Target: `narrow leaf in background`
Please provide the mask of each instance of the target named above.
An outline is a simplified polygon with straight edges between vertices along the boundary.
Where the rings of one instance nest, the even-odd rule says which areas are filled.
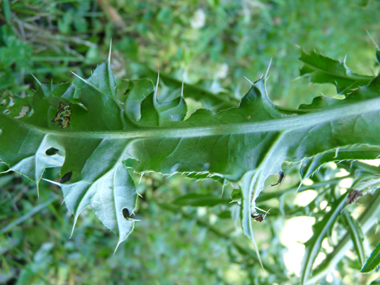
[[[353,219],[350,214],[346,211],[343,211],[342,215],[344,222],[350,233],[354,247],[355,250],[359,259],[360,265],[363,266],[365,262],[365,252],[363,243],[364,237],[361,229],[359,224],[355,221]]]
[[[371,254],[362,268],[360,272],[364,273],[368,273],[376,269],[380,264],[380,243],[378,243],[378,244]]]

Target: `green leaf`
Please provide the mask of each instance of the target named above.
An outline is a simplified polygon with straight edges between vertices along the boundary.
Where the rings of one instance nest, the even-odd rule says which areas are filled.
[[[10,23],[11,19],[11,11],[10,7],[9,0],[3,0],[3,3],[4,15],[7,22]]]
[[[230,219],[231,217],[231,211],[227,210],[222,212],[218,215],[219,218],[224,219]]]
[[[232,193],[231,194],[231,200],[233,201],[238,200],[242,198],[241,190],[239,189],[233,189]]]
[[[191,98],[201,103],[203,107],[210,110],[214,113],[223,110],[238,106],[239,104],[238,100],[234,98],[227,97],[226,94],[216,93],[201,87],[194,85],[184,83],[170,76],[160,72],[161,83],[163,96],[170,97],[171,93],[180,91],[183,85],[185,99],[186,98]],[[154,81],[158,78],[158,73],[150,69],[139,63],[133,63],[132,66],[133,70],[138,76],[142,77],[146,77]]]
[[[264,187],[265,179],[272,174],[279,173],[283,162],[299,163],[306,157],[314,157],[319,154],[361,145],[376,146],[380,144],[380,120],[378,114],[380,107],[380,78],[376,78],[367,86],[358,88],[344,100],[334,100],[323,106],[313,104],[301,109],[285,110],[273,104],[266,91],[266,76],[253,83],[238,107],[229,109],[213,114],[210,110],[199,109],[184,121],[187,109],[182,96],[186,93],[186,86],[176,92],[160,94],[158,79],[154,91],[149,80],[122,81],[118,89],[108,61],[97,67],[89,79],[79,77],[75,84],[53,85],[41,85],[32,98],[6,98],[0,109],[0,158],[9,168],[39,182],[45,169],[51,167],[61,167],[61,182],[54,182],[62,187],[66,206],[74,215],[74,225],[83,209],[91,204],[100,220],[119,237],[119,243],[126,239],[133,228],[133,215],[137,196],[136,189],[127,169],[142,173],[152,171],[167,175],[180,173],[199,178],[212,177],[216,179],[238,182],[242,192],[242,224],[244,233],[254,242],[251,214],[256,212],[256,200]],[[24,112],[28,106],[32,109],[28,112]]]
[[[119,86],[118,91],[121,95],[118,95],[119,100],[125,101],[125,112],[129,117],[132,120],[137,123],[142,119],[142,103],[147,97],[153,93],[154,89],[154,85],[152,81],[148,79],[141,79],[139,80],[131,80],[122,82]],[[128,84],[122,84],[126,82]]]
[[[327,255],[325,259],[313,272],[313,276],[308,280],[307,284],[316,284],[317,281],[324,277],[330,272],[335,269],[337,265],[345,256],[346,252],[352,248],[353,246],[351,235],[348,231],[339,242],[332,252]],[[366,234],[378,221],[378,216],[380,213],[380,191],[377,191],[373,196],[370,203],[363,212],[358,219],[358,223],[361,227],[364,234]]]
[[[380,152],[380,146],[358,145],[360,146],[338,148],[335,150],[329,151],[322,153],[310,158],[306,158],[302,160],[301,165],[300,171],[302,179],[303,180],[310,177],[316,172],[324,165],[329,162],[335,162],[346,161],[375,159],[379,156]]]
[[[350,168],[352,168],[356,170],[357,174],[351,188],[364,193],[365,194],[369,192],[373,192],[380,188],[380,167],[373,166],[368,164],[356,161],[350,164]]]
[[[307,284],[307,281],[311,272],[312,267],[317,256],[319,252],[322,242],[325,237],[327,233],[333,226],[340,212],[344,206],[349,192],[348,190],[347,192],[331,205],[331,209],[320,222],[316,223],[313,227],[313,235],[305,244],[305,252],[302,263],[300,275],[301,279],[301,284]]]
[[[363,239],[364,239],[362,231],[359,225],[356,221],[354,221],[350,214],[346,211],[345,210],[342,214],[343,220],[350,233],[354,248],[359,258],[359,259],[361,266],[363,266],[365,262],[365,252],[363,243]]]
[[[315,51],[311,51],[309,55],[303,50],[301,50],[301,55],[300,59],[304,64],[300,71],[301,75],[302,76],[310,78],[311,82],[316,83],[330,83],[335,85],[337,89],[338,93],[350,93],[350,91],[361,86],[365,86],[369,84],[374,77],[359,75],[351,72],[351,70],[346,66],[345,62],[341,62],[333,59],[329,57],[324,56],[320,54]]]
[[[191,193],[193,194],[187,194],[176,199],[172,202],[174,204],[180,206],[186,206],[201,207],[206,206],[211,207],[222,204],[228,205],[231,201],[228,199],[223,199],[212,195]]]
[[[376,269],[380,264],[380,243],[378,243],[378,244],[375,249],[374,249],[364,265],[361,270],[362,273],[368,273]]]

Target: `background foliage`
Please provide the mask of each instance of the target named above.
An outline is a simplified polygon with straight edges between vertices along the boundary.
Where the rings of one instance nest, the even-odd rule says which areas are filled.
[[[242,76],[255,80],[264,72],[272,56],[273,62],[268,86],[271,98],[281,106],[295,107],[301,103],[307,103],[322,92],[330,97],[336,94],[335,87],[327,85],[312,85],[305,79],[294,80],[299,74],[299,46],[320,51],[329,56],[343,60],[348,53],[347,63],[355,72],[370,75],[378,70],[374,55],[374,47],[364,30],[369,30],[376,40],[380,27],[378,20],[380,6],[378,2],[352,1],[197,1],[103,1],[47,1],[42,0],[8,1],[2,0],[0,17],[0,90],[21,94],[31,94],[37,85],[31,73],[42,82],[63,82],[72,80],[70,70],[86,78],[98,64],[106,59],[110,40],[114,40],[112,67],[116,77],[136,78],[143,76],[156,80],[156,70],[177,80],[196,85],[236,103],[250,86]],[[309,181],[314,197],[307,205],[297,204],[297,198],[301,195],[294,192],[299,183],[299,174],[288,175],[281,185],[269,190],[270,197],[259,204],[263,209],[273,208],[263,224],[255,223],[255,231],[263,259],[268,263],[265,272],[261,271],[252,247],[242,234],[235,221],[239,209],[229,204],[233,185],[228,185],[223,191],[225,202],[213,207],[201,207],[178,197],[192,193],[221,197],[222,189],[219,183],[207,180],[198,182],[176,176],[165,178],[152,174],[142,177],[138,190],[144,196],[139,201],[137,229],[118,250],[115,255],[111,255],[117,242],[116,238],[103,227],[93,214],[82,213],[73,237],[69,239],[72,221],[65,206],[60,206],[62,198],[58,188],[42,181],[39,200],[33,183],[14,174],[1,174],[0,179],[0,240],[1,260],[0,283],[13,284],[122,284],[127,281],[131,284],[257,284],[299,284],[298,272],[287,271],[283,257],[287,250],[281,241],[282,228],[290,218],[306,216],[322,221],[335,197],[348,183],[340,183],[342,176],[354,178],[360,173],[376,173],[377,169],[369,168],[362,163],[333,165],[320,169]],[[321,284],[367,284],[378,276],[357,274],[362,265],[354,251],[348,251],[336,270]],[[339,219],[334,228],[329,230],[319,262],[331,252],[343,233],[345,221]],[[379,236],[374,228],[369,231],[364,246],[368,256],[378,243]],[[372,195],[366,195],[357,206],[348,209],[356,219],[370,203]],[[57,175],[57,170],[51,169],[44,176],[53,180]],[[200,103],[189,100],[189,107],[198,108]],[[295,235],[302,235],[303,229],[299,228]],[[288,174],[295,166],[289,165]]]

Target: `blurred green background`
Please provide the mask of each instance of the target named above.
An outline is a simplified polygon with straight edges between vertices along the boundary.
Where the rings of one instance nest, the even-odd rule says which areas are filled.
[[[298,78],[300,48],[315,49],[328,56],[342,60],[347,54],[347,64],[354,72],[370,75],[378,70],[374,55],[375,47],[366,33],[367,29],[376,40],[380,40],[380,1],[351,0],[287,1],[283,0],[263,1],[246,0],[242,1],[214,0],[203,1],[69,0],[26,0],[20,1],[2,0],[0,7],[0,90],[4,93],[14,93],[22,96],[31,95],[38,86],[32,74],[42,83],[60,83],[74,80],[70,71],[87,78],[96,66],[106,60],[112,39],[112,68],[117,78],[150,77],[155,83],[158,69],[164,80],[195,85],[236,105],[250,86],[245,77],[254,81],[264,73],[273,57],[268,84],[269,95],[277,105],[296,107],[322,93],[329,96],[337,95],[334,86],[310,84],[307,79]],[[293,194],[266,201],[262,207],[273,209],[265,224],[255,224],[255,231],[263,259],[271,266],[262,273],[251,244],[242,234],[237,219],[239,212],[238,206],[229,203],[233,185],[227,185],[222,194],[222,185],[214,181],[197,181],[179,176],[167,177],[152,174],[143,176],[137,190],[144,196],[139,201],[137,216],[140,221],[127,241],[113,254],[118,239],[97,220],[90,208],[82,214],[77,224],[73,237],[69,240],[73,219],[63,204],[59,188],[42,181],[39,199],[33,183],[12,173],[0,174],[0,284],[265,284],[298,284],[297,272],[287,271],[290,267],[284,263],[283,255],[288,251],[280,236],[287,220],[296,216],[323,216],[324,207],[308,208],[294,203],[299,194]],[[357,274],[355,259],[347,256],[339,270],[342,275],[321,280],[322,284],[365,284],[377,276]],[[191,207],[172,202],[179,197],[191,193],[212,195],[225,199],[214,207]],[[290,165],[289,174],[282,185],[274,188],[274,192],[297,186],[299,177]],[[341,170],[332,168],[313,178],[310,183],[319,183],[326,175],[331,178]],[[54,180],[59,170],[50,169],[44,177]],[[189,99],[188,103],[193,109],[201,107],[200,103]],[[322,195],[319,200],[314,195],[313,206],[327,198]],[[135,176],[137,184],[141,177]],[[371,242],[377,237],[374,233]]]

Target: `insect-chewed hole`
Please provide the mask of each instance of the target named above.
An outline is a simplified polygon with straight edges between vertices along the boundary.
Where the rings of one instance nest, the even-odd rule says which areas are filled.
[[[19,119],[24,117],[28,115],[28,114],[31,110],[31,107],[26,105],[24,106],[22,106],[17,116],[14,116],[15,119]]]
[[[2,129],[0,129],[0,137],[2,134]]]
[[[128,220],[130,218],[130,214],[128,209],[127,208],[123,208],[122,211],[123,217]]]
[[[50,156],[58,153],[60,151],[57,149],[52,147],[48,149],[47,149],[45,153],[46,155]]]
[[[60,183],[64,183],[69,181],[70,180],[72,175],[72,171],[69,172],[63,175],[60,181]]]

